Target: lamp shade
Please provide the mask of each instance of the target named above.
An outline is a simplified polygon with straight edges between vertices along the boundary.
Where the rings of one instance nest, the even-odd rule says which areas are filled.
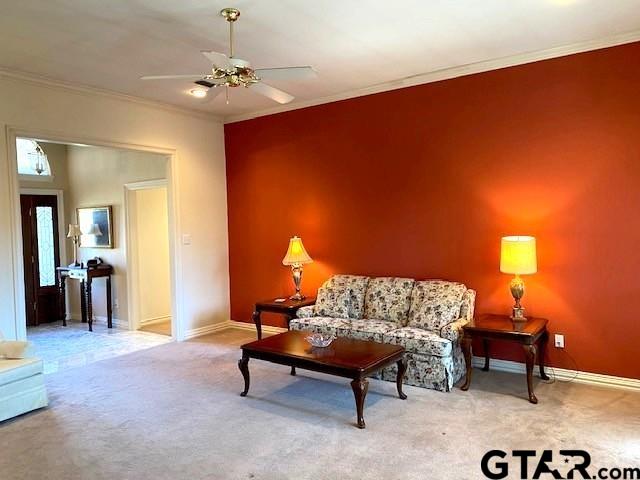
[[[313,262],[312,258],[308,254],[302,242],[301,238],[295,236],[290,239],[288,249],[285,256],[282,261],[283,265],[305,264]]]
[[[102,233],[98,224],[94,223],[95,224],[92,224],[88,231],[85,233],[88,235],[102,236]]]
[[[529,236],[508,236],[501,239],[500,271],[504,273],[513,274],[532,274],[537,272],[536,242],[535,237]]]
[[[78,237],[83,234],[82,233],[78,224],[69,224],[69,230],[68,228],[67,238],[71,238]]]

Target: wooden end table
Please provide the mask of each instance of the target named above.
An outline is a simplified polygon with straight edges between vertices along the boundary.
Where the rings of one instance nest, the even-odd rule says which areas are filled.
[[[278,364],[290,366],[352,379],[351,385],[355,398],[358,428],[365,428],[363,413],[365,399],[368,389],[368,381],[366,377],[395,362],[398,369],[396,382],[399,398],[404,400],[408,397],[402,392],[403,380],[407,365],[402,346],[338,337],[328,347],[322,348],[313,347],[304,339],[310,332],[296,331],[290,331],[242,345],[242,358],[237,363],[244,379],[244,389],[240,395],[246,397],[250,384],[250,377],[248,365],[250,358],[260,359]]]
[[[513,322],[508,315],[486,314],[479,316],[463,327],[464,334],[462,342],[462,347],[466,363],[466,375],[465,384],[460,388],[464,391],[468,390],[471,382],[472,368],[472,342],[475,337],[482,340],[485,353],[485,363],[482,371],[488,371],[490,361],[489,344],[491,340],[505,340],[521,344],[525,352],[527,381],[529,401],[534,404],[539,403],[534,393],[532,376],[537,354],[540,373],[540,377],[544,380],[550,380],[544,370],[544,358],[548,340],[547,319],[531,317],[524,322]]]
[[[58,282],[59,290],[59,316],[63,322],[63,326],[67,326],[65,306],[66,282],[68,278],[80,281],[81,308],[81,321],[88,324],[89,331],[93,331],[93,326],[92,281],[96,278],[106,278],[106,298],[107,322],[108,328],[112,328],[112,297],[111,280],[114,270],[112,266],[104,263],[94,267],[57,267]]]
[[[256,327],[257,335],[257,339],[262,339],[262,334],[261,313],[264,312],[276,313],[284,316],[287,322],[287,328],[289,328],[290,321],[295,318],[297,310],[302,307],[315,304],[316,298],[314,297],[309,297],[302,300],[292,300],[287,298],[282,302],[276,302],[275,299],[264,300],[256,303],[252,317],[254,323]]]

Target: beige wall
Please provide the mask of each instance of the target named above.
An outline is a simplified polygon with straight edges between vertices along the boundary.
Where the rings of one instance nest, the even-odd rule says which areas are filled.
[[[133,200],[128,205],[131,217],[131,227],[130,236],[136,238],[131,246],[137,250],[131,254],[136,256],[138,295],[138,309],[139,319],[141,324],[170,317],[171,313],[170,298],[171,294],[170,283],[167,198],[166,188],[162,187],[131,191],[129,199]]]
[[[128,319],[127,276],[127,264],[125,240],[124,184],[133,182],[167,178],[167,159],[165,155],[108,148],[76,146],[69,146],[67,151],[68,191],[65,201],[66,217],[70,222],[77,223],[76,208],[96,206],[112,206],[113,248],[79,248],[78,260],[84,262],[97,256],[114,267],[112,282],[113,304],[118,306],[113,310],[114,317],[125,323]],[[106,304],[105,281],[96,280],[93,284],[93,314],[98,317],[106,317]],[[80,304],[76,286],[68,284],[75,290],[68,295],[68,307],[74,318],[78,319],[80,315]],[[67,246],[71,249],[71,242],[67,242]]]
[[[21,296],[17,294],[14,280],[21,268],[13,260],[14,243],[19,231],[19,218],[11,207],[11,191],[16,196],[17,182],[13,183],[9,173],[7,138],[8,126],[35,132],[35,136],[72,139],[80,143],[113,142],[131,145],[145,145],[176,150],[175,170],[171,172],[173,180],[170,196],[177,211],[176,228],[178,235],[191,234],[191,245],[177,245],[176,287],[184,301],[176,306],[184,325],[178,325],[178,337],[229,319],[229,297],[225,162],[222,124],[213,119],[118,97],[67,89],[0,75],[0,207],[0,328],[8,339],[25,335],[24,317],[17,315],[23,309]]]

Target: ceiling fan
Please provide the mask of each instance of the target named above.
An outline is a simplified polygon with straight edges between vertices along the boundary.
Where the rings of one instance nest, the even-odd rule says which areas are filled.
[[[292,95],[267,84],[262,81],[263,79],[280,80],[303,80],[316,77],[316,72],[309,66],[288,67],[253,69],[249,62],[235,57],[233,45],[234,35],[233,25],[240,15],[240,10],[233,8],[225,8],[219,13],[229,24],[229,55],[213,51],[201,51],[203,55],[213,63],[211,73],[202,74],[172,75],[161,75],[143,76],[140,80],[194,80],[196,84],[207,88],[205,100],[210,101],[224,88],[226,95],[226,102],[229,103],[229,89],[242,86],[248,88],[281,104],[289,103],[294,99]]]

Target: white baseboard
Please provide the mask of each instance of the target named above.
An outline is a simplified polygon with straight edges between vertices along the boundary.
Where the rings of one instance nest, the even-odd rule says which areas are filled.
[[[601,386],[636,391],[640,391],[640,380],[631,378],[621,377],[553,367],[546,367],[548,374],[552,373],[556,380],[563,381],[572,381],[577,383],[595,386]],[[490,359],[490,369],[492,370],[512,373],[525,374],[526,368],[524,363],[497,359]],[[473,356],[472,365],[480,368],[484,366],[484,357]],[[539,374],[536,365],[535,374]]]
[[[209,334],[230,328],[231,326],[229,321],[222,322],[197,328],[185,331],[184,340],[185,340]]]
[[[129,330],[129,325],[128,321],[116,318],[117,317],[112,317],[112,323],[114,327]],[[93,315],[93,323],[107,324],[107,316],[101,316]],[[67,318],[76,321],[81,321],[81,313],[77,312],[75,313],[71,313]]]
[[[227,323],[229,328],[234,328],[238,329],[256,331],[255,324],[251,323],[231,320]],[[287,328],[282,327],[278,327],[266,325],[262,325],[262,332],[265,333],[275,334],[285,332],[287,331]]]
[[[555,367],[547,367],[548,373],[552,373],[554,378],[559,381],[572,381],[577,383],[595,386],[614,388],[635,391],[640,391],[640,379],[627,378],[568,369],[564,369]],[[490,364],[491,370],[513,373],[522,374],[526,373],[525,363],[495,359],[491,359]],[[214,331],[222,330],[226,328],[230,328],[255,331],[255,325],[252,323],[229,320],[229,321],[214,325]],[[263,325],[262,328],[263,333],[281,333],[287,331],[286,328]],[[484,366],[484,357],[473,356],[472,365],[480,368]],[[535,372],[538,376],[538,370],[536,366]],[[212,332],[208,331],[202,335]]]
[[[140,326],[147,326],[162,323],[169,321],[171,321],[171,317],[172,316],[168,315],[167,316],[155,317],[140,321]]]

